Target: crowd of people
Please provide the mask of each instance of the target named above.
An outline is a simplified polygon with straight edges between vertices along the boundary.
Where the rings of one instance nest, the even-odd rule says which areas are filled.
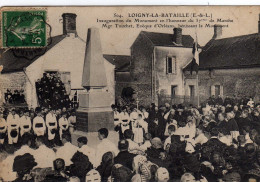
[[[66,85],[62,82],[60,77],[58,73],[43,73],[43,77],[42,78],[37,80],[36,85],[36,90],[38,98],[39,105],[42,107],[58,109],[59,108],[64,107],[68,108],[69,107],[74,107],[69,97],[70,88],[66,88]]]
[[[13,90],[13,92],[9,89],[8,88],[5,94],[4,92],[4,97],[5,103],[10,104],[22,104],[26,102],[25,99],[24,90],[20,89],[22,90]]]
[[[71,137],[76,119],[72,111],[47,109],[42,110],[36,109],[37,117],[30,117],[32,111],[24,112],[26,116],[30,118],[30,122],[22,119],[12,109],[6,119],[0,114],[1,152],[6,154],[1,163],[2,169],[0,173],[4,181],[72,181],[89,182],[93,181],[136,182],[165,182],[176,181],[185,182],[212,182],[217,181],[256,182],[260,180],[260,106],[249,99],[248,102],[227,102],[220,104],[216,102],[209,102],[198,107],[193,106],[173,105],[167,104],[158,107],[152,103],[149,108],[132,106],[126,106],[120,107],[113,105],[114,121],[114,129],[118,134],[118,142],[116,143],[109,139],[109,131],[105,127],[98,130],[98,138],[100,142],[93,148],[88,145],[88,138],[84,136],[77,138],[77,144],[72,145]],[[30,128],[24,128],[27,124]],[[16,150],[11,150],[12,146]]]

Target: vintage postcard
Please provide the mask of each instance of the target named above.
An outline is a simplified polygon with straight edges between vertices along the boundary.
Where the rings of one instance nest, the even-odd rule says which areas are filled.
[[[101,6],[57,7],[1,7],[0,12],[0,181],[26,181],[121,182],[213,182],[217,181],[260,182],[260,6]]]

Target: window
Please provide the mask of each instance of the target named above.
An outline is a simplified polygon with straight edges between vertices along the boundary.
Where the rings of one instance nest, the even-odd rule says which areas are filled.
[[[215,85],[215,96],[221,95],[220,92],[220,85]]]
[[[171,88],[171,96],[173,99],[176,95],[177,89],[177,85],[172,85]]]
[[[166,62],[166,73],[169,74],[176,74],[176,57],[167,57]]]
[[[189,85],[190,91],[190,97],[194,97],[195,96],[195,92],[194,85]]]
[[[223,85],[219,84],[215,84],[210,87],[211,92],[211,96],[219,96],[217,95],[223,96]]]

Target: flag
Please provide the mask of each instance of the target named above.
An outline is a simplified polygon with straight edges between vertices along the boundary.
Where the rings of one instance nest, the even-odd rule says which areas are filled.
[[[198,74],[199,62],[199,57],[198,46],[197,37],[197,33],[196,35],[196,39],[194,43],[193,44],[193,50],[192,48],[193,58],[191,64],[191,68],[190,70],[192,76],[192,72],[195,71],[196,71],[197,75]]]

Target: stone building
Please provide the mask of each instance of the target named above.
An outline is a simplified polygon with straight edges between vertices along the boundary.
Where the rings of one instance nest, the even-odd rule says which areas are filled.
[[[85,53],[86,42],[78,36],[76,29],[76,14],[69,13],[65,13],[62,15],[63,19],[63,34],[51,37],[51,43],[48,45],[45,53],[32,59],[28,59],[21,57],[14,56],[14,55],[11,49],[6,50],[4,49],[0,49],[0,55],[2,55],[0,59],[0,65],[4,66],[0,74],[0,91],[2,96],[0,102],[4,102],[3,96],[7,89],[15,90],[16,89],[23,89],[25,92],[25,98],[29,107],[34,107],[38,106],[36,93],[35,82],[42,77],[43,73],[48,72],[59,72],[62,80],[66,87],[70,88],[69,90],[70,97],[76,96],[83,90],[82,83],[82,76]],[[114,101],[114,72],[115,66],[104,58],[105,70],[108,84],[107,89]]]
[[[191,87],[184,85],[184,77],[182,68],[190,62],[193,57],[192,50],[194,39],[189,35],[183,35],[181,28],[175,28],[173,34],[151,32],[141,31],[134,42],[131,47],[131,59],[129,64],[116,72],[117,81],[116,82],[116,93],[121,93],[122,89],[129,86],[134,89],[137,95],[136,96],[140,102],[141,105],[148,105],[153,102],[157,104],[165,102],[171,102],[172,100],[177,103],[181,103],[185,101],[185,97],[189,98],[191,96],[185,96],[185,90],[192,89],[189,93],[195,94],[196,86],[192,83]]]
[[[234,96],[239,98],[248,97],[252,97],[256,102],[260,102],[260,30],[260,16],[259,18],[258,27],[258,32],[253,34],[244,35],[226,38],[222,38],[222,27],[219,25],[215,25],[213,38],[204,46],[202,51],[199,55],[199,59],[200,63],[199,68],[199,96],[201,103],[211,96],[218,96],[225,97],[227,96],[232,97]],[[190,69],[189,65],[185,69],[185,78],[195,81],[196,80],[195,75],[190,75]]]

